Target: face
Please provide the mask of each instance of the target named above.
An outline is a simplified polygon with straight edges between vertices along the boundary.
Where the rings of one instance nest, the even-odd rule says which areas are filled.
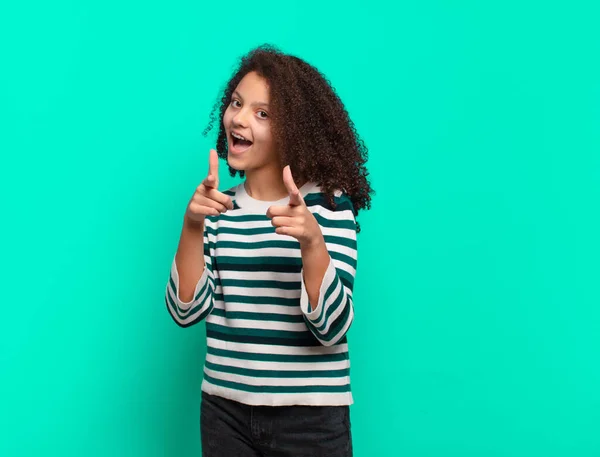
[[[269,89],[266,80],[255,72],[250,72],[242,79],[233,93],[232,97],[223,117],[223,125],[226,132],[228,145],[228,162],[231,167],[237,170],[252,171],[271,166],[278,161],[271,131],[271,122],[269,104]]]

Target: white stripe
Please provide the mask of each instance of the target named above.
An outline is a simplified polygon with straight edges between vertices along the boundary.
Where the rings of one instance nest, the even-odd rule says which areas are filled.
[[[198,308],[197,311],[188,315],[183,318],[180,317],[172,307],[171,303],[168,303],[168,308],[171,315],[180,325],[184,325],[188,324],[198,318],[198,316],[208,309],[210,306],[210,300],[207,300],[204,306]]]
[[[202,390],[210,395],[214,395],[249,405],[260,406],[277,406],[300,405],[320,406],[324,405],[337,406],[352,405],[353,401],[351,392],[333,393],[310,392],[310,394],[302,393],[259,393],[242,391],[212,384],[208,380],[204,379],[202,383]]]
[[[301,278],[300,273],[292,272],[294,273],[284,272],[266,272],[258,271],[254,272],[225,270],[226,271],[219,271],[219,276],[223,279],[257,280],[256,281],[268,280],[288,282],[299,282]]]
[[[300,347],[277,345],[270,345],[243,343],[224,341],[207,336],[207,345],[213,348],[222,349],[240,352],[264,354],[299,355],[328,355],[348,352],[348,343],[332,346],[316,346]]]
[[[336,268],[343,270],[348,273],[352,276],[354,277],[356,273],[356,270],[345,262],[334,259],[332,259]]]
[[[180,298],[176,296],[175,292],[171,286],[170,281],[167,286],[167,290],[170,297],[175,305],[179,310],[181,314],[185,317],[193,308],[202,303],[206,300],[208,295],[210,291],[210,287],[207,287],[201,297],[200,296],[197,300],[193,300],[188,303],[182,302]],[[202,308],[204,311],[206,308],[206,304]],[[197,294],[198,285],[195,291]],[[200,282],[202,279],[199,282],[199,286],[202,287]]]
[[[177,308],[179,308],[180,313],[185,315],[193,308],[194,300],[188,303],[184,303],[179,300],[169,282],[167,285],[167,291],[168,297],[172,300],[168,303],[174,303]]]
[[[206,361],[226,366],[231,366],[243,368],[259,370],[282,371],[326,371],[350,368],[350,364],[349,360],[344,360],[332,362],[286,362],[264,361],[249,360],[218,356],[210,354],[206,354]]]
[[[357,252],[356,250],[340,244],[332,243],[327,243],[327,247],[328,251],[343,254],[355,260],[357,260]]]
[[[227,248],[217,247],[217,256],[240,257],[242,258],[247,257],[257,258],[258,257],[271,257],[294,258],[298,259],[301,258],[301,253],[300,249],[290,248],[269,247],[261,248]],[[347,256],[355,260],[357,259],[357,255],[356,250],[336,243],[327,243],[327,248],[329,252],[336,252]]]
[[[356,240],[356,232],[351,229],[339,228],[335,228],[325,227],[321,226],[321,230],[323,235],[332,236],[336,236],[345,238],[351,240]]]
[[[254,242],[273,241],[297,241],[292,237],[277,234],[273,231],[272,233],[258,234],[254,234],[250,235],[246,234],[219,233],[219,241],[228,241],[248,243],[249,242],[256,243]],[[272,230],[275,230],[274,226]]]
[[[335,210],[333,211],[321,206],[316,205],[311,207],[313,214],[316,213],[326,219],[334,221],[341,221],[345,220],[354,222],[355,220],[353,212],[350,210]],[[317,208],[313,211],[312,208]]]
[[[215,302],[215,308],[226,310],[229,312],[243,312],[266,313],[272,313],[288,315],[303,315],[302,311],[300,307],[291,306],[269,305],[265,305],[242,303],[235,303],[228,301],[226,306],[223,301],[217,300]]]
[[[211,315],[209,317],[209,322],[219,325],[231,328],[262,329],[260,330],[275,330],[297,332],[307,331],[309,329],[304,322],[298,323],[293,323],[273,321],[261,321],[245,319],[236,319],[224,318],[220,316]]]
[[[297,299],[300,297],[300,290],[291,290],[275,288],[256,288],[250,287],[228,286],[224,286],[228,295],[235,295],[251,297],[265,297],[274,298]],[[219,289],[224,289],[220,285],[217,289],[217,293],[219,293]],[[228,304],[230,301],[228,298]]]
[[[191,308],[205,299],[209,288],[206,289],[202,297],[200,297],[196,300],[194,299],[187,303],[183,302],[180,298],[170,286],[170,281],[168,284],[171,296],[181,311],[185,312],[190,310]],[[207,281],[211,281],[211,285],[214,285],[214,280],[213,275],[210,269],[210,266],[207,262],[201,276],[197,282],[194,291],[193,297],[196,297],[199,291],[203,288]],[[173,258],[171,269],[171,278],[178,292],[179,290],[179,275],[175,258]]]
[[[319,338],[318,338],[322,343],[322,344],[331,346],[332,345],[336,344],[347,332],[353,320],[354,314],[353,307],[351,307],[348,318],[344,326],[336,336],[334,337],[329,341],[324,341]]]
[[[244,384],[246,385],[261,386],[336,386],[349,384],[350,380],[348,376],[329,378],[318,377],[312,378],[298,377],[300,378],[278,378],[260,377],[260,378],[229,373],[212,370],[205,367],[204,370],[205,374],[216,379]]]
[[[238,229],[243,228],[248,229],[257,228],[272,227],[271,220],[267,218],[266,220],[262,221],[243,221],[239,220],[246,215],[244,214],[240,214],[240,219],[228,220],[223,219],[219,220],[219,227],[225,227]]]
[[[343,286],[347,297],[350,297],[348,298],[352,299],[353,294],[351,290],[347,287],[345,285]]]
[[[250,257],[254,258],[259,257],[270,257],[293,258],[301,259],[301,253],[300,249],[272,247],[268,248],[238,249],[240,248],[227,248],[217,247],[217,256],[226,256],[244,258]]]
[[[350,210],[331,210],[319,205],[310,205],[309,210],[314,214],[318,214],[325,219],[332,221],[350,221],[355,222],[354,213]],[[254,228],[271,226],[271,220],[267,217],[265,211],[265,220],[242,221],[240,220],[249,213],[244,213],[239,214],[240,219],[237,219],[236,216],[232,216],[232,220],[224,219],[219,219],[218,223],[220,227],[225,227],[240,228],[238,227]],[[252,215],[261,215],[263,214],[250,213]]]
[[[346,307],[351,305],[344,295],[340,304],[333,312],[328,318],[327,323],[324,329],[317,331],[323,335],[327,334],[333,322],[342,314]],[[328,310],[327,308],[323,311],[325,316]],[[343,290],[340,288],[341,293],[343,294]],[[337,299],[337,294],[336,297]]]
[[[321,312],[320,311],[321,319],[315,323],[313,320],[313,325],[316,327],[320,327],[324,324],[327,317],[327,311],[331,306],[340,294],[341,288],[341,281],[339,281],[332,293],[324,303],[322,303],[323,308]],[[338,308],[343,308],[343,304],[342,302]],[[325,293],[329,287],[329,284],[325,289]]]
[[[279,289],[275,287],[271,288],[259,288],[249,287],[247,288],[235,286],[225,286],[226,294],[223,290],[223,286],[219,285],[215,288],[215,293],[225,295],[227,299],[227,303],[238,303],[231,297],[237,295],[237,296],[254,297],[259,298],[264,297],[268,299],[282,298],[288,300],[296,300],[300,298],[300,292],[297,290]],[[251,306],[253,305],[247,302],[247,306]],[[256,291],[261,291],[258,293],[254,292]],[[239,303],[246,303],[243,301]]]
[[[289,241],[296,242],[297,240],[290,236],[277,234],[278,233],[273,232],[261,234],[253,234],[251,235],[242,233],[238,234],[220,232],[218,238],[220,242],[227,241],[250,243],[269,241]],[[325,227],[321,226],[322,234],[328,236],[335,236],[345,238],[351,240],[356,240],[356,232],[351,229]],[[239,224],[242,226],[238,228],[243,228],[243,224]]]

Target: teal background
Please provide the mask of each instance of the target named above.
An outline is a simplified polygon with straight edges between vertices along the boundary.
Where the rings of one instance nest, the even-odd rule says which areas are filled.
[[[360,215],[359,262],[355,295],[356,319],[351,331],[353,391],[352,417],[356,456],[451,457],[600,457],[600,267],[599,218],[600,140],[600,9],[592,3],[527,1],[317,2],[67,1],[33,2],[0,5],[0,191],[2,195],[0,361],[0,456],[199,456],[199,408],[205,325],[180,330],[168,315],[162,298],[187,199],[207,171],[208,151],[214,139],[201,137],[211,106],[239,56],[260,43],[270,42],[318,66],[333,82],[370,149],[369,169],[376,192],[372,210]],[[222,188],[235,184],[222,167]]]

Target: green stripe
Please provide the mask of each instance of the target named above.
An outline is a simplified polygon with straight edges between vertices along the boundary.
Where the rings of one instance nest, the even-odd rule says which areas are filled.
[[[268,264],[283,265],[301,265],[302,261],[301,257],[290,257],[268,256],[251,257],[235,256],[218,256],[217,260],[217,264],[251,265],[264,265]]]
[[[343,262],[350,266],[354,269],[356,269],[357,261],[351,257],[347,255],[333,251],[331,251],[330,254],[331,258],[338,261]]]
[[[347,384],[339,386],[324,386],[320,385],[312,386],[260,386],[248,385],[236,382],[216,379],[204,373],[204,379],[212,384],[236,390],[257,393],[291,393],[341,393],[350,392],[350,384]]]
[[[339,276],[336,275],[330,285],[327,289],[324,295],[323,300],[323,304],[329,299],[334,292],[336,288],[340,282]],[[340,286],[340,292],[342,291],[341,288],[341,283]],[[320,316],[318,320],[320,320],[322,316]]]
[[[215,371],[252,377],[263,378],[280,378],[284,379],[295,378],[336,378],[338,377],[349,376],[349,368],[347,368],[336,370],[297,370],[262,370],[222,365],[206,361],[205,363],[205,367]]]
[[[211,291],[209,291],[205,299],[201,302],[192,307],[188,311],[183,311],[171,297],[167,290],[167,296],[168,302],[177,315],[180,319],[185,319],[192,315],[205,305],[207,300],[210,300]],[[198,300],[206,290],[208,286],[208,280],[194,298],[193,301]],[[177,290],[174,281],[171,276],[169,281],[175,295],[177,297]]]
[[[206,305],[208,310],[213,306],[213,302],[209,302],[208,307],[205,300],[199,303],[192,307],[188,311],[183,314],[183,309],[182,311],[173,300],[169,294],[167,294],[167,299],[169,304],[171,308],[180,319],[184,320],[188,318],[196,313]],[[210,298],[207,299],[210,300]]]
[[[337,309],[342,305],[342,301],[345,297],[344,290],[340,288],[338,295],[335,299],[333,303],[327,308],[325,319],[323,323],[320,327],[314,327],[318,333],[321,333],[327,325],[333,312]]]
[[[212,313],[212,315],[223,317],[229,319],[244,319],[256,321],[272,321],[294,323],[305,323],[303,315],[291,315],[275,313],[257,313],[242,311],[227,311],[219,308],[215,308]]]
[[[353,219],[329,219],[322,215],[314,212],[313,215],[321,226],[329,228],[338,228],[343,229],[356,230],[356,224]],[[225,221],[237,223],[262,222],[270,222],[271,220],[268,216],[259,214],[243,215],[238,215],[222,214],[218,217],[220,221]]]
[[[344,270],[340,269],[336,269],[338,274],[338,275],[342,281],[342,283],[352,291],[353,290],[354,278],[353,276]]]
[[[208,346],[207,353],[217,356],[233,358],[243,360],[290,363],[325,363],[349,360],[349,356],[348,352],[345,352],[333,354],[316,354],[306,355],[276,354],[253,353],[221,349]]]
[[[248,236],[270,234],[274,236],[274,242],[279,235],[275,231],[275,227],[271,226],[258,228],[243,228],[221,227],[218,230],[207,225],[206,229],[209,234],[216,236],[219,234],[231,234],[243,236]],[[325,242],[328,244],[335,244],[348,247],[352,249],[356,250],[357,244],[355,239],[331,235],[324,235]]]
[[[324,235],[325,242],[328,244],[335,244],[348,247],[354,250],[358,249],[357,248],[357,244],[356,240],[337,236],[329,235]]]
[[[299,250],[300,246],[298,242],[294,241],[270,240],[269,241],[253,242],[254,243],[230,241],[217,241],[217,248],[225,248],[249,250],[269,248],[286,249],[294,249]],[[329,251],[330,255],[333,259],[344,262],[356,270],[357,260],[345,254],[334,251]],[[340,243],[331,243],[335,245]],[[264,257],[255,257],[258,258],[266,258]],[[219,256],[219,260],[223,258]]]
[[[270,217],[269,219],[265,214],[238,215],[225,214],[221,214],[219,219],[222,221],[237,222],[261,222],[270,221]]]
[[[292,299],[280,297],[267,297],[259,296],[257,297],[244,295],[222,294],[215,294],[215,299],[218,300],[230,303],[244,303],[253,304],[276,305],[291,307],[295,307],[299,306],[300,298],[292,298]]]
[[[266,280],[257,280],[235,279],[221,279],[220,282],[223,287],[231,287],[254,288],[265,288],[289,290],[300,290],[302,284],[298,281],[292,281],[288,282],[284,281]]]
[[[356,224],[353,220],[345,219],[340,220],[332,219],[328,219],[320,214],[314,213],[314,216],[320,226],[330,228],[334,228],[356,230]]]
[[[300,249],[300,244],[296,241],[274,240],[266,240],[268,241],[252,242],[222,241],[217,241],[217,248],[224,248],[245,249],[249,250],[254,249],[269,248],[292,249]]]
[[[323,192],[311,192],[304,197],[305,202],[318,203],[316,202],[320,201],[326,204],[328,196]],[[344,192],[339,196],[333,196],[333,200],[336,205],[347,204],[351,204],[351,199]]]
[[[167,305],[180,319],[185,320],[197,313],[199,314],[190,322],[184,325],[188,326],[192,325],[192,324],[204,319],[210,313],[213,308],[214,304],[213,302],[209,302],[207,307],[206,301],[200,303],[193,307],[183,316],[180,309],[172,299],[167,292],[166,299]],[[206,308],[203,312],[199,313],[198,312],[204,305]],[[177,323],[181,325],[178,321]]]
[[[215,331],[223,334],[232,335],[258,336],[268,338],[281,338],[290,339],[309,338],[313,338],[313,334],[308,329],[305,331],[295,331],[275,330],[267,329],[245,328],[239,328],[229,327],[217,324],[211,322],[207,322],[207,328],[211,328]]]
[[[350,301],[347,301],[341,315],[336,318],[329,330],[326,335],[321,335],[319,338],[324,341],[331,341],[335,337],[336,337],[341,330],[346,324],[350,318],[350,312],[352,305]]]
[[[206,228],[207,233],[212,235],[223,234],[234,234],[246,236],[265,234],[273,234],[279,237],[279,235],[275,233],[275,227],[272,226],[255,228],[243,228],[221,227],[218,228],[218,231],[212,227],[207,225]]]
[[[333,292],[339,281],[339,278],[336,276],[326,291],[322,301],[322,305],[320,310],[319,315],[316,319],[312,319],[312,321],[317,322],[321,320],[323,316],[323,314],[325,307],[325,303],[327,299]],[[312,325],[311,319],[307,319],[314,329],[314,325]],[[315,309],[313,308],[311,307],[311,309]]]

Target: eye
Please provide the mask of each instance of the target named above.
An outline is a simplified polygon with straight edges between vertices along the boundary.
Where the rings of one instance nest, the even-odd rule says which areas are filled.
[[[241,106],[241,103],[236,99],[232,99],[231,104],[233,107],[237,107],[236,108]]]
[[[269,116],[268,115],[265,111],[260,110],[262,111],[258,111],[258,114],[261,119],[265,119]]]

